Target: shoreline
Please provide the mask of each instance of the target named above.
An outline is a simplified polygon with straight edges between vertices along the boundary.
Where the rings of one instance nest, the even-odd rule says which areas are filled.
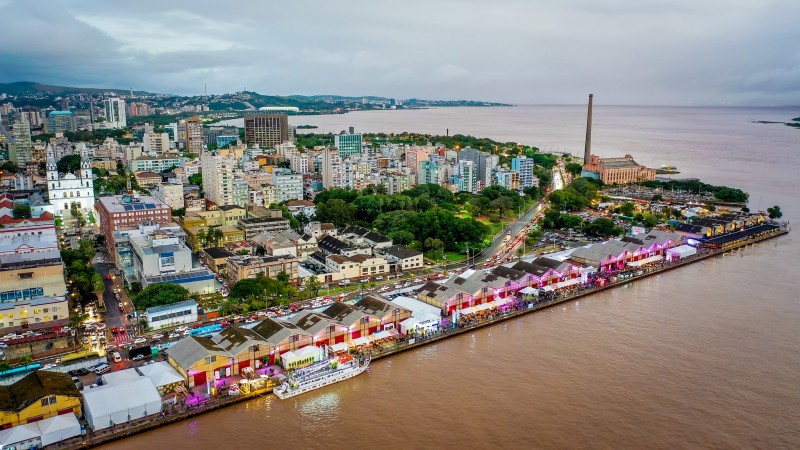
[[[780,228],[773,233],[734,245],[729,248],[696,255],[695,257],[647,270],[643,274],[572,294],[524,309],[512,311],[485,321],[432,336],[411,344],[402,344],[385,352],[373,354],[371,359],[374,361],[412,350],[516,318],[568,302],[588,297],[595,293],[619,287],[641,279],[722,255],[747,246],[789,234],[788,229]],[[151,417],[143,419],[138,423],[128,423],[119,425],[116,429],[105,429],[98,432],[66,440],[48,447],[55,449],[79,449],[95,447],[128,437],[132,435],[154,430],[161,427],[179,422],[209,412],[265,396],[270,394],[273,388],[269,387],[253,393],[209,401],[197,407],[177,413]]]

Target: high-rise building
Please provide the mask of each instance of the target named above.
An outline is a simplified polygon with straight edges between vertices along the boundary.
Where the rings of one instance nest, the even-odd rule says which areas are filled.
[[[186,151],[197,155],[201,154],[204,148],[204,137],[202,121],[198,115],[185,120],[184,124],[185,130],[184,129],[185,134],[184,139]]]
[[[144,133],[142,138],[143,146],[143,151],[148,154],[162,155],[170,151],[170,144],[169,135],[166,133]]]
[[[215,203],[220,206],[227,205],[234,205],[234,192],[233,188],[234,180],[234,171],[236,167],[236,158],[226,155],[224,156],[218,152],[204,152],[201,157],[201,167],[203,190],[205,193],[205,198]]]
[[[491,154],[474,149],[468,147],[460,151],[457,156],[458,162],[465,161],[472,161],[475,165],[477,179],[480,185],[477,190],[479,190],[494,183],[492,174],[494,169],[499,163],[499,156]]]
[[[336,170],[340,165],[339,151],[337,149],[325,148],[321,155],[321,169],[323,189],[330,189],[336,187],[336,179],[338,178]]]
[[[418,175],[418,184],[439,184],[439,168],[437,163],[433,161],[429,160],[420,163],[420,169]]]
[[[534,163],[533,159],[528,158],[525,156],[520,156],[512,159],[512,164],[511,169],[519,174],[520,187],[523,188],[534,186]]]
[[[354,133],[351,126],[350,132],[338,134],[334,136],[334,145],[339,151],[340,158],[345,159],[353,156],[357,156],[361,155],[362,149],[362,135]]]
[[[9,160],[22,168],[31,160],[32,147],[30,125],[25,119],[19,119],[13,126],[12,134],[14,141],[9,147]]]
[[[282,143],[291,141],[289,133],[288,117],[284,114],[256,114],[252,115],[246,115],[244,119],[245,131],[245,142],[247,146],[259,145],[262,148],[272,148]]]
[[[74,114],[70,111],[51,111],[48,116],[49,132],[52,133],[62,133],[75,131],[75,121]]]
[[[239,206],[246,209],[249,201],[249,188],[248,184],[246,180],[242,178],[236,178],[233,180],[232,191],[232,205]]]
[[[459,190],[472,193],[478,193],[478,175],[477,166],[473,161],[467,160],[463,160],[458,162],[458,174],[455,176],[453,181],[458,185]]]
[[[273,185],[275,186],[277,195],[277,202],[279,203],[290,200],[299,200],[303,199],[303,181],[302,174],[293,174],[287,169],[273,174]]]
[[[308,173],[310,165],[309,164],[310,158],[308,154],[297,154],[290,157],[290,167],[293,172],[301,174]]]
[[[107,126],[111,128],[127,128],[125,100],[116,97],[112,97],[104,100],[104,109]]]

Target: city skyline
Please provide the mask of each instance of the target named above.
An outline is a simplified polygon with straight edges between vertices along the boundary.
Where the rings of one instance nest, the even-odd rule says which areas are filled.
[[[390,9],[370,2],[310,2],[281,4],[239,3],[222,9],[207,1],[171,2],[166,9],[154,2],[139,2],[122,6],[93,1],[49,2],[47,8],[14,0],[0,0],[0,21],[7,39],[0,49],[1,82],[26,81],[82,87],[122,88],[188,95],[234,92],[246,89],[268,94],[328,94],[358,96],[375,95],[393,98],[464,99],[524,104],[581,104],[587,92],[596,92],[605,104],[685,105],[800,105],[800,53],[790,44],[799,34],[794,23],[800,9],[796,2],[777,0],[768,5],[753,0],[692,2],[684,1],[648,5],[611,0],[592,2],[576,0],[551,6],[511,0],[498,3],[409,1]]]

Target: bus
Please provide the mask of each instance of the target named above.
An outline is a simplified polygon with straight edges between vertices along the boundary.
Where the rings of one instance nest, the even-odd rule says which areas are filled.
[[[16,375],[23,375],[32,372],[41,368],[41,364],[35,363],[36,364],[31,364],[10,369],[0,372],[0,378],[5,378],[10,377]]]
[[[198,327],[190,330],[190,335],[194,337],[195,336],[204,336],[212,334],[218,332],[222,330],[222,325],[218,323],[211,325]]]
[[[65,364],[91,358],[95,358],[100,356],[97,351],[86,350],[86,351],[75,352],[66,355],[61,358],[61,363]]]

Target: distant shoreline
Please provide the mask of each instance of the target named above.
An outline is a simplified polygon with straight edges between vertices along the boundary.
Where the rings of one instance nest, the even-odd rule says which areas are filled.
[[[764,124],[782,124],[791,127],[800,129],[800,117],[797,117],[792,119],[788,122],[774,121],[752,121],[753,123]]]

